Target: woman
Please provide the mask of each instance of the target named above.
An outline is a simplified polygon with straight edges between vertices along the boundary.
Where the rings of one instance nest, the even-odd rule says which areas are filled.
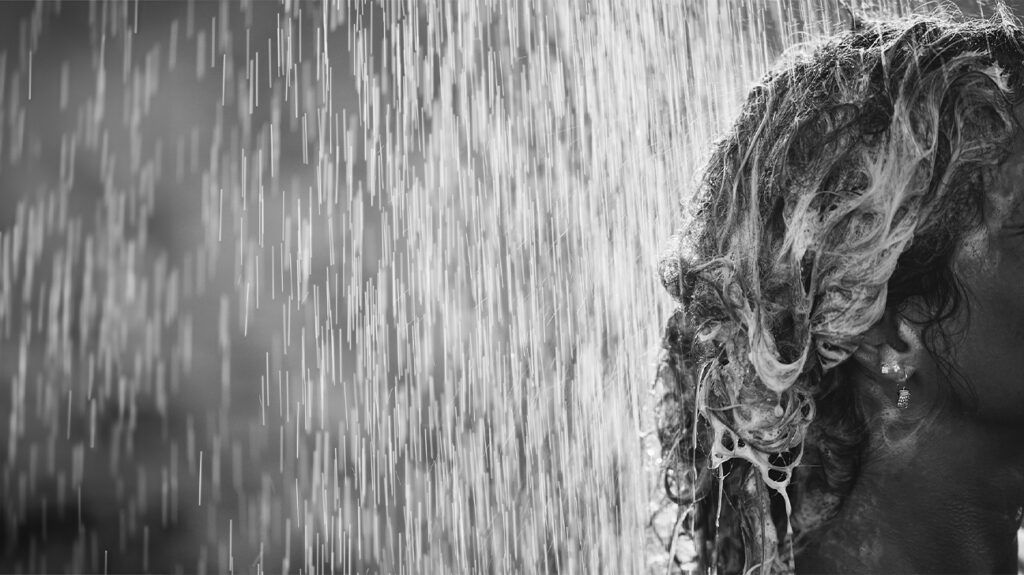
[[[1024,497],[1024,135],[1024,31],[1006,15],[991,20],[961,22],[942,17],[855,23],[853,30],[792,55],[751,92],[733,129],[717,144],[696,195],[692,222],[661,266],[662,282],[681,305],[666,327],[666,357],[659,375],[666,386],[660,424],[669,496],[690,507],[682,526],[695,538],[702,571],[716,565],[721,572],[1016,572],[1016,538]]]

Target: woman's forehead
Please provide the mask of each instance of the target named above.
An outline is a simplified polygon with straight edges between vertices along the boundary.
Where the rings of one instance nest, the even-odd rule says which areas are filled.
[[[995,177],[985,183],[985,222],[988,229],[996,230],[1015,222],[1024,222],[1024,179],[1024,131],[1019,129],[1012,141],[1008,155],[995,172]],[[1019,110],[1015,114],[1019,121],[1022,116]]]
[[[983,181],[985,195],[984,210],[984,219],[986,227],[991,231],[998,230],[1015,222],[1024,223],[1024,205],[1022,205],[1024,185],[1024,102],[1015,106],[1012,114],[1017,126],[1015,133],[1009,144],[1009,148],[1003,161]]]

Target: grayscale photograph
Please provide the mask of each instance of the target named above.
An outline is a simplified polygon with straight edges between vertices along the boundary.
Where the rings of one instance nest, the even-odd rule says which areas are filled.
[[[1024,572],[1024,180],[1024,0],[0,0],[0,574],[456,575],[469,574],[751,575]]]

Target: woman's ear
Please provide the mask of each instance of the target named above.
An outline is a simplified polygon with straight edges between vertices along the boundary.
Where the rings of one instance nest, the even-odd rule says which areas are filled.
[[[903,384],[922,363],[925,353],[919,334],[909,321],[887,310],[884,315],[862,336],[862,341],[853,356],[863,369],[877,378],[891,380]]]

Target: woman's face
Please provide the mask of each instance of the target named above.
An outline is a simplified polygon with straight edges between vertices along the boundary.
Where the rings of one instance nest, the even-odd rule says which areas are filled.
[[[952,360],[977,395],[977,417],[1000,426],[1024,427],[1024,200],[1024,136],[1018,134],[1013,143],[1010,156],[1000,168],[988,186],[983,225],[963,240],[955,261],[955,271],[966,291],[969,310],[961,336],[953,338]]]

